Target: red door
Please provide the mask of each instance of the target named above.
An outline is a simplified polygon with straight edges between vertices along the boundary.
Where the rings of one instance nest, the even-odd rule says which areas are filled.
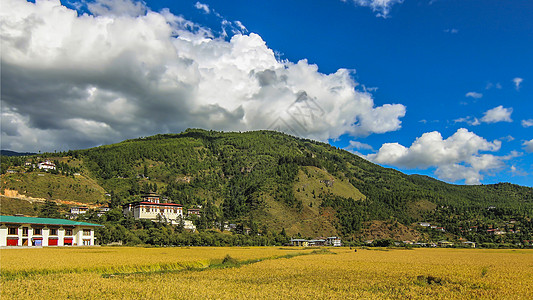
[[[57,246],[58,244],[58,239],[53,239],[49,238],[48,242],[48,246]]]
[[[8,238],[7,241],[7,246],[17,246],[18,244],[18,238]]]
[[[72,245],[73,241],[73,238],[65,238],[64,241],[64,245]]]

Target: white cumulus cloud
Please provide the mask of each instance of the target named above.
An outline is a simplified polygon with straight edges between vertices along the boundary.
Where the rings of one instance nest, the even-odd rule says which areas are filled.
[[[133,2],[129,0],[97,0],[88,3],[87,5],[89,10],[95,15],[122,16],[127,16],[136,17],[145,14],[147,10],[146,5],[144,1]]]
[[[483,178],[483,174],[492,170],[499,169],[504,165],[503,161],[512,158],[483,153],[487,151],[491,152],[498,151],[501,146],[501,142],[497,140],[490,142],[472,132],[462,128],[457,130],[454,134],[446,139],[437,131],[425,133],[420,137],[416,139],[410,147],[406,147],[398,143],[389,143],[383,144],[377,153],[367,155],[366,158],[376,163],[411,169],[416,168],[426,169],[432,167],[436,167],[435,175],[442,179],[452,181],[465,180],[465,184],[479,184]]]
[[[511,115],[514,109],[510,108],[505,108],[501,105],[496,107],[485,112],[483,117],[482,117],[481,121],[486,123],[507,122],[512,122]]]
[[[82,148],[151,134],[181,131],[189,127],[229,130],[275,129],[322,141],[344,135],[361,136],[398,130],[406,110],[402,104],[375,105],[370,93],[359,90],[350,70],[340,69],[330,74],[319,73],[317,66],[304,59],[297,62],[281,61],[258,34],[236,34],[231,37],[217,36],[211,31],[165,9],[157,13],[146,8],[142,2],[100,0],[88,6],[94,15],[79,13],[64,6],[57,0],[44,0],[33,3],[21,0],[4,0],[0,11],[2,81],[2,148],[17,151],[39,149],[44,151]],[[117,15],[119,7],[114,4],[130,8],[126,14]]]
[[[529,152],[533,152],[533,139],[528,141],[523,142],[522,146],[523,145],[525,149],[525,150]]]
[[[384,18],[388,17],[388,16],[393,5],[403,3],[403,0],[352,0],[352,2],[356,5],[365,7],[369,7],[376,13],[378,17],[382,17]],[[346,0],[341,1],[346,2]]]
[[[351,140],[350,142],[349,140],[349,146],[345,148],[349,150],[353,149],[356,149],[373,150],[373,148],[371,145],[357,141],[355,141]]]
[[[520,88],[522,81],[523,83],[523,78],[517,77],[513,79],[513,83],[515,84],[515,89],[518,91]]]
[[[196,8],[203,11],[207,14],[211,13],[210,12],[210,9],[208,5],[207,4],[199,3],[201,2],[196,2],[195,7]]]
[[[533,119],[526,119],[528,120],[523,120],[521,121],[521,125],[525,128],[533,126]]]
[[[483,97],[483,94],[475,92],[469,92],[464,96],[469,97],[476,99],[479,99]]]

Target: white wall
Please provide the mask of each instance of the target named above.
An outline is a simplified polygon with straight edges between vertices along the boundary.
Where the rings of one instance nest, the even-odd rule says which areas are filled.
[[[0,247],[5,246],[7,246],[7,240],[8,228],[5,226],[1,226],[0,229]]]

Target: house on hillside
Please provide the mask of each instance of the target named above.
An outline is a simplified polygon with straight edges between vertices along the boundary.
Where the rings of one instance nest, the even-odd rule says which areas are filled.
[[[196,208],[190,208],[192,209],[187,209],[187,216],[193,216],[191,215],[200,216],[200,209]]]
[[[50,160],[46,160],[44,161],[39,163],[38,166],[39,169],[47,171],[50,170],[54,170],[56,169],[56,165],[52,162]]]
[[[0,216],[0,246],[81,246],[91,246],[95,245],[94,231],[96,227],[102,227],[102,225],[61,219],[41,218],[14,216]]]
[[[183,217],[183,207],[181,204],[171,203],[160,203],[160,196],[154,193],[147,193],[141,196],[141,201],[123,205],[123,214],[126,216],[130,214],[136,219],[147,219],[156,222],[167,222],[173,225],[179,224]]]
[[[73,215],[85,214],[88,210],[89,208],[85,206],[81,206],[83,207],[71,207],[70,210],[70,214]]]

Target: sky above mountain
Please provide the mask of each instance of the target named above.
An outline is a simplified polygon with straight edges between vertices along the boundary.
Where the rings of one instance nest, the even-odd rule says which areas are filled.
[[[355,153],[381,165],[410,173],[425,174],[451,183],[484,184],[506,181],[533,187],[533,17],[533,1],[432,0],[208,1],[134,1],[128,0],[52,1],[3,0],[1,6],[1,148],[22,152],[59,151],[91,147],[154,134],[179,132],[191,127],[227,131],[270,129],[326,142]]]

